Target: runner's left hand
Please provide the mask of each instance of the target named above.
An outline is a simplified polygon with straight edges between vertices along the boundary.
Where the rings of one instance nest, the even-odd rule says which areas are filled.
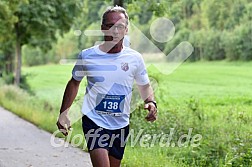
[[[144,105],[144,109],[148,110],[149,112],[147,116],[144,118],[148,121],[153,122],[157,119],[157,110],[156,106],[152,103],[148,103]]]

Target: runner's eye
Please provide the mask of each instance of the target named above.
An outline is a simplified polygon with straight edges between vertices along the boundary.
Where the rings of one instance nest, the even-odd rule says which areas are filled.
[[[122,30],[126,27],[123,25],[117,25],[117,28],[120,30]]]
[[[109,29],[111,29],[112,27],[113,30],[117,28],[119,30],[124,30],[126,26],[125,26],[121,24],[117,25],[111,24],[103,24]]]
[[[106,27],[110,29],[110,28],[114,26],[114,24],[104,24]]]

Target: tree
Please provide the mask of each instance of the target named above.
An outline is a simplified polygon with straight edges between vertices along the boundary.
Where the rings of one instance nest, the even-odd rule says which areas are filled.
[[[68,31],[73,22],[75,17],[78,13],[82,4],[81,0],[74,0],[70,1],[66,0],[56,0],[52,1],[42,0],[39,1],[35,0],[13,0],[10,2],[7,0],[2,0],[0,4],[0,11],[5,10],[8,14],[5,16],[1,15],[1,20],[3,29],[0,34],[5,38],[7,36],[12,36],[9,38],[15,39],[15,41],[12,41],[12,45],[15,44],[16,54],[15,84],[19,85],[20,81],[22,60],[21,57],[21,47],[25,44],[30,44],[36,46],[40,46],[44,50],[50,49],[52,43],[56,38],[55,36],[57,31],[62,32]]]
[[[114,4],[113,2],[114,6],[118,5],[117,6],[125,7],[123,5],[123,0],[114,0]]]
[[[105,8],[110,5],[111,1],[111,0],[109,2],[105,1],[101,1],[85,0],[82,7],[81,12],[78,13],[77,17],[74,21],[73,29],[76,30],[84,31],[86,29],[91,25],[94,23],[102,21],[101,20],[100,11],[98,10],[102,10],[103,13],[105,9]],[[86,46],[84,33],[82,33],[82,34],[78,36],[78,49],[81,49]]]
[[[16,9],[16,5],[6,1],[0,1],[0,42],[1,58],[0,69],[3,73],[4,70],[4,73],[9,74],[13,72],[13,57],[14,43],[15,37],[13,33],[10,33],[10,29],[13,29],[13,26],[17,19],[13,14],[12,12],[15,7]]]

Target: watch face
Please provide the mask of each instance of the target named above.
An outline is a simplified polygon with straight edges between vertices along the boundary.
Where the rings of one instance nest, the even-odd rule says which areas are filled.
[[[157,106],[156,101],[153,101],[154,104],[157,109]]]

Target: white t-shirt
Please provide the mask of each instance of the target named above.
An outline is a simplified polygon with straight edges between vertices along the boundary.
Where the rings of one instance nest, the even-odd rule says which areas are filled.
[[[138,85],[145,85],[149,83],[149,80],[145,65],[141,54],[134,50],[124,46],[121,52],[111,54],[103,52],[100,50],[98,45],[81,51],[78,57],[78,59],[72,71],[72,75],[75,80],[80,81],[86,76],[88,84],[87,83],[86,91],[82,108],[82,113],[90,118],[94,122],[99,126],[108,129],[119,129],[128,125],[129,124],[130,110],[130,104],[134,79]]]

